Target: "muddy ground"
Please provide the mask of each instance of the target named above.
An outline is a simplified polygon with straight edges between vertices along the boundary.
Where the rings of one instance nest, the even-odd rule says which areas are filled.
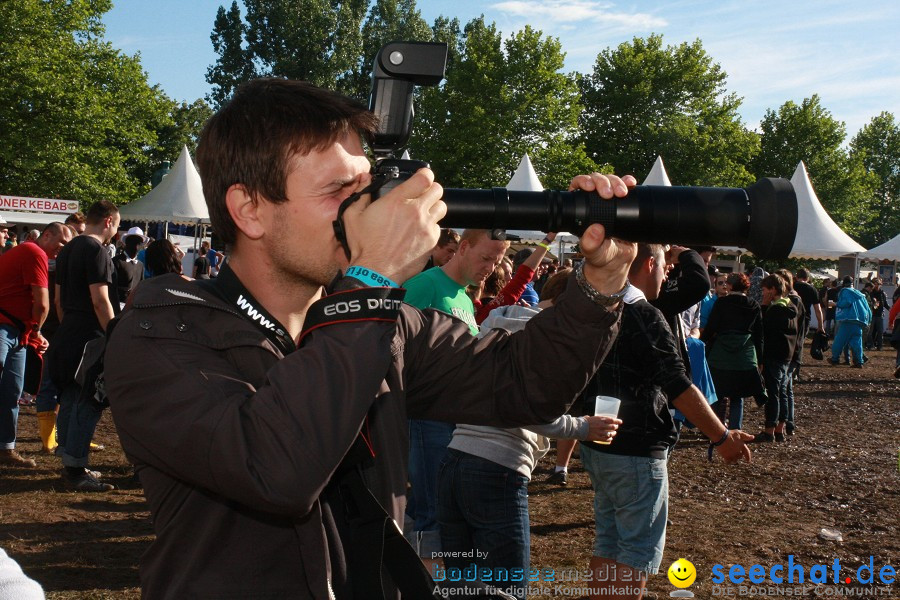
[[[814,364],[803,367],[803,381],[797,385],[797,434],[786,443],[755,448],[753,463],[727,467],[719,461],[707,463],[705,442],[688,433],[670,462],[670,524],[662,570],[682,556],[697,567],[697,582],[690,588],[699,599],[716,597],[711,580],[713,565],[722,564],[726,573],[733,564],[770,566],[786,562],[789,554],[808,571],[816,563],[831,566],[837,558],[842,568],[841,578],[852,575],[851,584],[801,587],[801,597],[863,597],[900,599],[900,583],[874,588],[858,583],[855,570],[873,557],[876,573],[885,564],[900,569],[900,474],[897,467],[900,436],[900,380],[893,379],[894,350],[870,353],[871,359],[863,370]],[[0,470],[0,544],[46,591],[49,599],[139,598],[138,562],[153,537],[141,489],[130,484],[131,471],[119,446],[110,415],[104,414],[95,439],[107,448],[92,455],[92,463],[117,490],[100,494],[78,494],[65,491],[60,481],[58,459],[41,453],[34,408],[21,410],[19,449],[39,462],[37,470]],[[532,523],[532,565],[543,570],[553,569],[558,580],[565,570],[586,568],[593,543],[592,491],[579,459],[573,459],[568,488],[544,484],[555,459],[551,452],[536,470],[530,492]],[[578,597],[586,582],[537,582],[537,598]],[[674,588],[663,573],[649,578],[649,597],[665,598]],[[763,411],[748,408],[744,429],[755,433],[762,426]],[[840,530],[843,542],[821,540],[818,534],[823,527]],[[788,597],[789,590],[781,589],[761,597]]]

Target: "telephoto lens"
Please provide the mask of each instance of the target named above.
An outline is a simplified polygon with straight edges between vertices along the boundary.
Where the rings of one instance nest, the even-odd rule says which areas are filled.
[[[595,223],[604,225],[607,235],[634,242],[742,247],[762,259],[778,259],[787,257],[793,246],[797,230],[798,212],[796,196],[788,179],[764,178],[746,188],[681,187],[673,186],[638,186],[630,189],[627,197],[604,200],[594,193],[545,190],[541,192],[510,191],[503,188],[483,189],[445,189],[443,199],[447,205],[447,214],[440,224],[444,227],[554,231],[566,231],[581,235],[588,226]]]

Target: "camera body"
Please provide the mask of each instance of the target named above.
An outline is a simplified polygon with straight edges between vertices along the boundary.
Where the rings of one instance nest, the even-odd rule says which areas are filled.
[[[788,180],[776,178],[763,178],[748,188],[638,186],[630,190],[627,197],[604,200],[594,193],[545,190],[541,192],[524,192],[495,188],[489,190],[445,189],[443,198],[448,212],[440,224],[445,227],[490,229],[496,239],[503,239],[503,230],[569,231],[580,236],[591,223],[603,224],[607,235],[636,242],[743,247],[763,259],[780,259],[788,256],[794,244],[798,221],[796,194]],[[370,108],[380,121],[372,143],[376,161],[372,175],[385,181],[374,196],[381,197],[428,163],[416,160],[395,159],[394,152],[406,144],[412,131],[415,85],[436,85],[445,77],[447,44],[415,42],[392,42],[382,47],[374,60]]]

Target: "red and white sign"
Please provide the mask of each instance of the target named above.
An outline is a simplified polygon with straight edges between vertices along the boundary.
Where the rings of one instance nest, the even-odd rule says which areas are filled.
[[[79,211],[79,202],[71,200],[36,198],[0,195],[0,214],[4,211],[32,211],[50,213],[73,213]]]

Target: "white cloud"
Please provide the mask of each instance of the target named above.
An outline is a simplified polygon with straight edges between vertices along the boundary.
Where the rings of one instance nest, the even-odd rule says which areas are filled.
[[[633,31],[647,31],[662,28],[669,24],[666,20],[649,13],[615,11],[615,4],[586,0],[511,0],[493,4],[489,6],[509,17],[527,18],[531,22],[542,22],[555,25],[577,22],[616,29],[626,28]]]

